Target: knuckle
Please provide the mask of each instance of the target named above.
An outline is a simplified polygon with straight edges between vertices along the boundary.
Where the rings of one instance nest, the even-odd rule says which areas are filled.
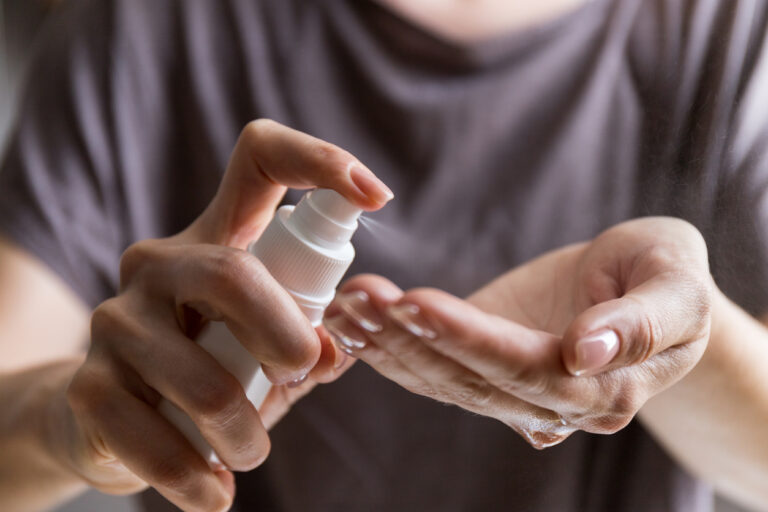
[[[672,268],[676,270],[680,268],[680,256],[676,247],[665,244],[653,244],[647,248],[642,256],[643,260],[650,268],[662,271],[666,271]]]
[[[66,392],[66,398],[69,405],[72,410],[78,412],[87,410],[93,402],[96,395],[91,391],[100,388],[92,383],[92,379],[85,368],[81,367],[74,375],[67,387]]]
[[[133,341],[146,339],[148,335],[148,329],[137,316],[136,312],[124,298],[119,296],[107,300],[98,306],[92,314],[90,323],[91,345],[91,353],[99,353],[103,350],[111,351],[113,349],[118,353],[123,353],[124,344],[115,341],[129,339]]]
[[[637,392],[626,390],[615,396],[610,405],[609,410],[609,416],[615,416],[632,419],[639,408],[640,405]]]
[[[169,489],[176,495],[183,496],[185,503],[184,510],[206,512],[228,510],[231,505],[231,498],[224,494],[214,491],[209,485],[205,485],[205,472],[199,471],[196,456],[190,449],[177,452],[174,456],[157,458],[148,464],[147,471],[149,483],[153,486]]]
[[[94,342],[112,337],[117,332],[125,329],[127,322],[127,315],[119,298],[111,298],[100,304],[93,312],[91,318],[91,337]]]
[[[698,228],[690,222],[681,218],[669,218],[670,226],[677,228],[680,237],[684,237],[689,243],[693,243],[700,244],[700,247],[706,248],[706,242],[704,237]]]
[[[316,156],[320,162],[338,167],[345,168],[357,162],[357,160],[351,153],[335,145],[325,141],[318,141],[314,147],[314,151]]]
[[[278,123],[271,119],[265,118],[259,118],[246,124],[241,134],[242,137],[249,140],[253,140],[257,139],[266,131],[274,128]]]
[[[644,362],[657,352],[663,344],[665,334],[663,330],[661,321],[647,312],[653,309],[650,308],[638,297],[628,295],[624,298],[634,302],[640,314],[640,320],[630,336],[631,339],[620,339],[620,346],[624,352],[627,361],[627,365],[632,365]],[[624,335],[619,333],[620,338]]]
[[[660,349],[663,343],[665,333],[664,333],[661,322],[646,314],[641,325],[643,335],[641,337],[642,342],[636,345],[636,353],[632,360],[636,363],[641,363],[647,360]]]
[[[244,414],[245,408],[249,403],[245,397],[244,392],[240,384],[233,376],[227,374],[211,380],[194,391],[194,407],[198,414],[200,421],[209,426],[219,429],[229,426]]]
[[[223,247],[210,252],[202,263],[201,279],[204,281],[205,287],[222,296],[231,296],[238,297],[242,296],[245,287],[255,282],[261,281],[263,274],[263,267],[258,264],[258,260],[245,251]]]
[[[569,422],[580,425],[583,430],[594,433],[603,434],[613,434],[627,426],[636,415],[646,400],[648,395],[643,383],[636,380],[637,376],[629,372],[624,372],[617,381],[604,381],[594,395],[594,399],[588,404],[582,404],[577,412],[568,414]]]
[[[76,373],[66,389],[66,400],[71,410],[79,416],[99,419],[112,416],[118,408],[110,394],[108,385],[93,372],[82,366]]]
[[[195,465],[190,460],[188,464],[187,461],[191,458],[191,454],[184,453],[180,453],[173,457],[165,457],[155,460],[149,470],[153,483],[172,490],[188,498],[195,503],[199,500],[202,487],[194,469]]]
[[[252,440],[242,444],[234,449],[239,459],[240,457],[249,461],[243,465],[241,471],[249,471],[262,465],[267,458],[271,449],[271,445],[268,436],[260,437],[262,436],[254,437]]]
[[[589,267],[583,271],[583,291],[590,303],[594,304],[598,304],[623,295],[623,291],[621,285],[611,274],[606,272],[601,267]]]
[[[600,434],[615,434],[627,426],[633,418],[622,415],[616,415],[606,414],[593,419],[590,426],[589,431]]]
[[[215,496],[212,502],[210,508],[205,508],[203,512],[207,512],[210,510],[216,512],[226,512],[230,510],[232,506],[232,499],[224,495],[220,495]]]
[[[709,326],[709,320],[712,314],[714,290],[714,284],[710,275],[705,277],[697,275],[692,277],[689,281],[689,294],[692,298],[689,307],[688,315],[693,321],[693,327],[692,338],[700,337],[708,332]]]
[[[320,356],[321,350],[321,345],[318,338],[313,338],[298,340],[293,343],[283,345],[286,349],[284,353],[285,360],[285,364],[298,370],[303,370],[310,366],[314,366],[317,362]]]
[[[158,241],[156,240],[143,240],[133,244],[126,249],[121,257],[119,265],[120,284],[123,288],[129,283],[133,281],[141,274],[142,270],[146,268],[147,264],[156,258]]]

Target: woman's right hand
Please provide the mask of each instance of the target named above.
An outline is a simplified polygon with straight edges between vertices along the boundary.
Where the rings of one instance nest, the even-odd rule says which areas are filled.
[[[267,431],[294,402],[318,382],[332,381],[349,366],[321,329],[316,331],[294,302],[253,255],[242,249],[264,231],[287,188],[333,188],[362,209],[376,210],[393,197],[389,189],[352,155],[330,144],[268,120],[251,122],[240,136],[219,189],[209,207],[187,229],[171,238],[141,241],[128,248],[121,261],[120,294],[100,305],[93,313],[90,351],[69,385],[67,399],[78,435],[69,448],[66,463],[93,486],[105,492],[122,493],[137,491],[148,484],[185,511],[212,511],[228,509],[234,494],[234,477],[227,469],[213,471],[176,428],[157,412],[156,405],[165,397],[189,415],[228,468],[240,471],[252,470],[266,458],[270,446]],[[276,385],[259,413],[248,400],[237,379],[193,341],[203,320],[223,320],[242,345],[263,365],[265,373]],[[309,374],[309,379],[298,387],[283,386]]]

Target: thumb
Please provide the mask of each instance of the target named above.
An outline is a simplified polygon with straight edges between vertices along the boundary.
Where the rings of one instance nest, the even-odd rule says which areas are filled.
[[[592,375],[616,368],[638,364],[671,347],[708,337],[711,287],[693,278],[676,274],[662,274],[640,285],[621,297],[594,305],[576,317],[566,331],[562,344],[563,363],[572,375]]]
[[[285,193],[287,187],[303,189],[316,187],[333,189],[362,209],[373,210],[380,208],[393,197],[392,193],[373,173],[351,154],[331,144],[273,121],[264,119],[250,122],[241,133],[217,193],[209,206],[190,228],[198,241],[228,245],[242,248],[259,236],[271,218]]]

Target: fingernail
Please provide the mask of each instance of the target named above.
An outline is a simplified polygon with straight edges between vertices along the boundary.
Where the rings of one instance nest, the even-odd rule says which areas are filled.
[[[375,202],[380,204],[384,204],[394,198],[394,193],[369,170],[355,164],[350,171],[350,178],[359,190],[366,196]]]
[[[307,379],[308,378],[308,374],[306,374],[286,384],[287,388],[294,388],[299,386],[304,383]]]
[[[371,304],[369,297],[364,291],[355,291],[353,292],[336,295],[335,301],[346,315],[351,320],[361,328],[371,333],[377,333],[382,331],[383,327],[383,322],[380,315]]]
[[[437,332],[421,314],[420,309],[416,304],[400,304],[391,306],[387,308],[387,314],[395,323],[415,336],[430,339],[437,339]]]
[[[343,351],[348,354],[353,354],[352,350],[359,350],[366,347],[367,342],[364,337],[352,331],[345,317],[341,316],[335,316],[330,318],[326,318],[323,323],[329,333],[337,346]]]
[[[576,341],[575,350],[576,359],[574,368],[570,370],[574,376],[581,376],[593,372],[607,365],[614,357],[618,351],[619,347],[619,339],[617,335],[613,330],[605,329],[592,334]]]

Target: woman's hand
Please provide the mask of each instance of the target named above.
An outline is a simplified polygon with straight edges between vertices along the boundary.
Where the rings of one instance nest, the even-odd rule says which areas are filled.
[[[596,433],[613,433],[625,426],[649,398],[673,384],[693,368],[705,350],[709,335],[712,288],[705,243],[696,229],[683,221],[667,218],[648,218],[622,223],[591,241],[554,251],[505,274],[464,301],[435,289],[417,289],[404,292],[383,278],[363,274],[347,282],[326,314],[325,325],[340,347],[407,389],[500,420],[520,433],[533,447],[542,448],[556,444],[578,429]]]
[[[337,147],[264,119],[248,125],[240,137],[217,195],[202,215],[186,230],[171,238],[139,242],[128,249],[121,260],[121,294],[97,307],[92,319],[92,342],[87,358],[69,385],[68,400],[75,426],[65,462],[96,488],[107,492],[128,493],[150,484],[183,510],[225,510],[235,494],[232,474],[227,470],[213,471],[176,428],[154,409],[163,396],[188,414],[229,469],[250,470],[263,462],[269,450],[268,430],[291,404],[318,382],[332,381],[349,366],[322,329],[315,330],[292,299],[244,247],[259,236],[271,218],[287,188],[331,187],[365,210],[378,209],[391,198],[391,192],[353,156]],[[237,379],[193,341],[204,319],[222,320],[259,362],[275,385],[259,413],[249,401]]]

